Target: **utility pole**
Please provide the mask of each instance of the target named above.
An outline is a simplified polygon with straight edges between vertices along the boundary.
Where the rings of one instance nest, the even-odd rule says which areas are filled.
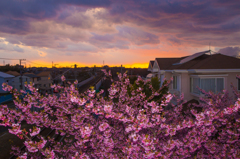
[[[3,60],[3,66],[5,66],[5,60]]]
[[[122,64],[121,66],[121,75],[122,73]]]
[[[20,88],[22,91],[23,85],[22,81],[23,83],[22,79],[22,72],[21,63],[22,61],[26,61],[26,59],[19,59],[20,65],[20,76],[21,74],[20,79],[20,84],[21,82]]]
[[[76,72],[77,70],[77,64],[74,65],[74,70],[75,80],[77,80]]]
[[[209,50],[211,56],[211,51],[210,47],[211,43],[209,43]]]

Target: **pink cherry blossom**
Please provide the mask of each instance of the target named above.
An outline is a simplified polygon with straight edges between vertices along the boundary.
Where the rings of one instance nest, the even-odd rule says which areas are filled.
[[[21,126],[22,125],[16,124],[12,124],[12,129],[7,129],[9,130],[9,134],[10,133],[17,135],[22,133]]]
[[[41,129],[40,128],[36,128],[36,130],[35,128],[31,134],[30,132],[30,136],[34,136],[38,134],[39,134]]]
[[[99,127],[100,132],[101,131],[105,131],[109,126],[108,123],[104,123],[106,122],[102,123]]]
[[[27,159],[27,155],[26,151],[23,155],[18,157],[20,159]]]
[[[67,80],[66,79],[63,74],[61,77],[62,82],[63,81]]]
[[[112,109],[112,106],[110,105],[104,105],[104,111],[108,113],[111,113]]]
[[[37,152],[38,150],[36,146],[37,145],[32,142],[34,141],[25,141],[24,144],[27,148],[29,152]]]

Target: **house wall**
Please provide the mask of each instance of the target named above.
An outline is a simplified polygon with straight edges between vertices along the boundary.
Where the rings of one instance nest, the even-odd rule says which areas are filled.
[[[229,72],[231,73],[224,72],[226,73],[204,73],[206,74],[202,73],[194,74],[195,75],[214,75],[223,74],[227,74],[227,76],[222,76],[224,79],[224,89],[227,90],[228,90],[229,96],[230,98],[234,99],[235,94],[234,96],[233,89],[231,87],[231,82],[236,89],[237,89],[238,83],[237,84],[238,80],[237,78],[236,80],[236,75],[240,75],[240,73],[234,72]],[[192,95],[192,93],[190,93],[190,75],[194,75],[193,74],[189,74],[189,93],[185,93],[189,95],[185,97],[188,99],[195,99],[199,101],[200,97],[201,96]],[[240,91],[237,92],[240,93]]]
[[[15,90],[16,88],[19,93],[20,91],[20,84],[21,86],[20,78],[21,76],[16,76],[18,77],[13,78],[12,85]],[[22,90],[26,90],[25,83],[26,85],[25,81],[26,82],[28,83],[26,84],[30,84],[30,78],[26,76],[22,76],[22,84],[23,84]]]
[[[233,90],[231,87],[231,82],[236,89],[237,89],[238,85],[238,80],[236,77],[236,75],[240,75],[240,73],[234,72],[236,73],[198,73],[192,74],[186,73],[176,74],[177,75],[181,75],[179,76],[180,78],[181,87],[180,91],[174,90],[173,89],[173,84],[170,84],[169,87],[169,92],[173,94],[177,95],[177,97],[181,97],[180,96],[182,92],[184,95],[184,99],[188,101],[192,99],[195,99],[199,101],[200,97],[204,97],[202,96],[193,95],[190,91],[190,75],[215,75],[224,74],[228,74],[228,76],[223,76],[224,80],[224,89],[228,90],[229,94],[229,98],[230,97],[234,98],[235,97],[233,91]],[[166,72],[165,71],[164,76],[167,79],[165,80],[170,80],[175,74],[168,72]],[[240,90],[237,92],[240,93]]]
[[[181,91],[184,95],[184,99],[188,101],[192,99],[196,99],[191,95],[190,90],[190,77],[188,73],[182,73],[181,76],[181,84],[182,88],[181,86]]]
[[[37,78],[36,76],[36,78],[32,77],[30,78],[30,82],[31,82],[35,84],[37,84],[38,83]]]
[[[148,69],[148,71],[152,71],[152,67],[150,62],[149,64]]]
[[[155,61],[152,69],[152,73],[155,73],[153,72],[157,73],[159,71],[159,67],[158,66],[157,61]],[[161,68],[160,67],[160,69],[161,69]]]
[[[52,79],[51,75],[50,75],[46,77],[41,77],[41,80],[38,81],[38,86],[39,84],[42,86],[38,87],[38,88],[42,89],[47,90],[51,89]]]
[[[240,72],[235,72],[233,73],[228,73],[228,77],[226,81],[226,86],[225,84],[227,91],[228,89],[229,95],[230,97],[234,97],[235,96],[233,92],[233,89],[231,87],[231,82],[233,84],[234,88],[236,88],[237,91],[238,82],[237,84],[238,80],[236,77],[236,75],[240,75]],[[240,91],[237,92],[240,93]]]

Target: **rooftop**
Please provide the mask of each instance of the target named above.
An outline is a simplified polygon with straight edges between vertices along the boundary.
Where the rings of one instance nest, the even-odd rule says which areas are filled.
[[[15,76],[2,72],[0,72],[0,77],[7,78],[14,78]]]

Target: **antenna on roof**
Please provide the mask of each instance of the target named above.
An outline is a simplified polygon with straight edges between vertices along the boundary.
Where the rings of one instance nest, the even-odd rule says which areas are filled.
[[[211,51],[210,47],[211,41],[209,44],[209,50],[211,56]]]

